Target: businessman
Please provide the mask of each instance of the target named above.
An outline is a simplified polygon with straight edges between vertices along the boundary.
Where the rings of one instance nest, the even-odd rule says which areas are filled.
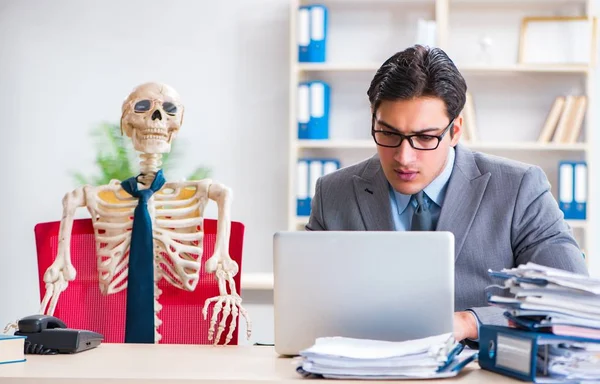
[[[454,333],[457,340],[477,340],[479,324],[506,324],[501,308],[488,306],[485,287],[498,282],[489,277],[488,270],[499,270],[530,262],[580,273],[588,274],[582,253],[551,192],[547,177],[539,167],[471,151],[459,143],[463,124],[461,112],[465,103],[467,84],[450,58],[440,49],[416,45],[394,55],[384,62],[373,78],[367,93],[371,107],[371,134],[376,144],[377,152],[373,157],[320,178],[317,183],[307,230],[388,230],[451,231],[455,237],[455,320]]]

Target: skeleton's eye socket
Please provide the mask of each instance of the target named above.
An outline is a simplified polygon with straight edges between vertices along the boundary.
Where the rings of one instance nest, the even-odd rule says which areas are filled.
[[[135,104],[134,109],[135,112],[146,112],[150,110],[152,103],[150,100],[142,100],[140,101],[139,101]]]
[[[170,102],[164,102],[163,104],[163,108],[165,112],[171,115],[175,115],[177,112],[177,106],[174,104]]]

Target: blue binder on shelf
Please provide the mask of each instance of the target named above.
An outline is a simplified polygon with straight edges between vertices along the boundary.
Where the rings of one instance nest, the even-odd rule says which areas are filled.
[[[297,101],[297,111],[298,133],[298,139],[309,139],[310,108],[310,82],[302,82],[298,84]]]
[[[559,206],[564,215],[565,219],[574,220],[585,220],[587,216],[587,163],[584,161],[560,161],[559,166],[558,179],[559,189],[558,193]]]
[[[297,193],[296,202],[297,206],[296,213],[298,217],[306,216],[310,215],[311,198],[309,195],[309,188],[310,182],[309,177],[309,161],[305,159],[299,159],[297,163]]]
[[[328,16],[328,9],[323,5],[315,4],[311,5],[300,6],[298,12],[298,21],[297,35],[298,47],[298,62],[326,62],[326,47]]]
[[[298,160],[297,171],[297,216],[302,217],[309,216],[311,211],[311,203],[315,193],[317,180],[321,177],[335,171],[340,168],[340,162],[338,159],[330,158],[302,158]]]
[[[330,95],[331,91],[330,87],[326,82],[318,80],[310,81],[300,82],[298,86],[297,114],[298,126],[298,139],[306,139],[321,140],[329,138]]]
[[[554,348],[559,345],[579,343],[589,343],[600,344],[600,340],[571,336],[561,336],[548,333],[530,331],[507,327],[482,324],[479,330],[479,353],[478,360],[481,368],[490,371],[521,380],[532,382],[545,382],[568,383],[582,381],[580,380],[569,380],[549,372],[546,364]]]

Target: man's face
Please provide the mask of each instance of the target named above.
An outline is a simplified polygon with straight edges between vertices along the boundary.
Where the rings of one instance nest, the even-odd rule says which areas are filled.
[[[450,129],[454,129],[454,135],[451,139],[450,131],[446,133],[435,150],[419,150],[412,147],[408,140],[404,139],[399,147],[393,148],[383,147],[377,144],[377,149],[383,169],[387,179],[396,191],[403,194],[412,195],[422,190],[434,180],[443,170],[446,164],[449,147],[456,145],[461,135],[462,117],[457,117]],[[450,123],[443,100],[436,98],[428,98],[422,97],[409,100],[391,101],[383,101],[377,110],[374,122],[374,129],[410,135],[419,133],[437,136],[441,135]],[[432,143],[437,143],[437,139],[433,139]]]

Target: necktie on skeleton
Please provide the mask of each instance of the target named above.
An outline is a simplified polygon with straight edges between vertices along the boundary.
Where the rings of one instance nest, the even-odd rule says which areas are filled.
[[[411,231],[433,231],[433,222],[431,212],[429,209],[428,204],[424,201],[426,196],[425,196],[423,190],[413,195],[413,197],[417,203],[413,215],[411,225]]]
[[[154,260],[152,221],[148,209],[147,203],[151,196],[163,186],[165,182],[161,169],[159,170],[149,188],[139,190],[136,177],[129,178],[121,183],[122,188],[132,196],[138,198],[138,203],[134,211],[129,258],[126,314],[125,343],[154,343],[155,334],[154,313]]]

